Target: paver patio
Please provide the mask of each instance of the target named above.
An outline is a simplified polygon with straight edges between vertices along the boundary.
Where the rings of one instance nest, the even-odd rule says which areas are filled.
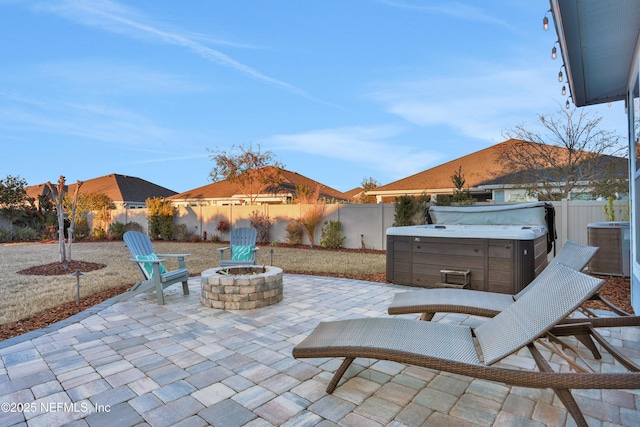
[[[324,390],[341,361],[336,359],[292,359],[290,350],[321,321],[358,317],[387,316],[386,309],[395,293],[413,289],[401,286],[328,277],[284,275],[284,301],[265,308],[242,311],[224,311],[203,307],[200,302],[200,278],[189,279],[191,295],[183,296],[178,286],[166,290],[166,305],[158,306],[154,294],[140,295],[119,304],[108,301],[52,327],[0,342],[0,425],[57,426],[175,426],[332,426],[444,426],[570,426],[575,425],[551,390],[526,389],[385,361],[357,359],[344,377],[348,379],[329,396]],[[573,392],[591,426],[640,426],[640,391],[580,390]],[[636,362],[640,364],[640,328],[615,328],[601,332]],[[605,354],[602,362],[593,360],[583,346],[578,348],[593,367],[624,370]],[[501,362],[529,369],[535,365],[525,350]],[[452,314],[435,318],[443,322],[477,324],[484,319]]]

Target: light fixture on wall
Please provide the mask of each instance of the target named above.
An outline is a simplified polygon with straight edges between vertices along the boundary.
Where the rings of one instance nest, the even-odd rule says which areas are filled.
[[[556,59],[557,55],[557,49],[555,45],[560,43],[557,40],[554,44],[554,45],[551,52],[551,57],[554,61]]]
[[[563,96],[566,95],[566,87],[567,86],[563,85],[561,92]]]
[[[543,27],[544,31],[548,31],[549,25],[549,20],[547,16],[546,15],[552,10],[548,10],[545,14],[544,18],[543,19]]]

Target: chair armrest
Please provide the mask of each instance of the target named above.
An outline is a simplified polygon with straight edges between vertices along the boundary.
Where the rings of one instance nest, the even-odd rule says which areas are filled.
[[[228,247],[225,247],[221,248],[216,249],[221,252],[225,251],[226,250],[231,248]]]
[[[139,264],[149,263],[154,264],[160,264],[166,261],[167,260],[162,259],[152,260],[143,260],[133,259],[129,259],[130,261],[135,262]]]
[[[185,256],[186,257],[190,256],[190,254],[155,254],[158,256],[168,257],[175,258],[178,260],[179,268],[186,268],[185,260]]]

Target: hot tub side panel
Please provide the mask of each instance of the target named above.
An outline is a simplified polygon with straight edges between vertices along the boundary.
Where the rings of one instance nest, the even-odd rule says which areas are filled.
[[[399,236],[387,235],[386,265],[386,280],[393,283],[407,285],[411,285],[412,269],[412,237],[408,236]]]
[[[388,236],[387,257],[387,280],[397,284],[424,287],[436,287],[441,280],[441,270],[470,270],[470,284],[469,289],[514,294],[518,292],[534,279],[547,266],[546,247],[546,235],[541,236],[533,240],[466,238],[399,236]]]
[[[470,270],[471,289],[481,289],[485,287],[484,273],[487,269],[487,244],[485,239],[448,238],[430,237],[415,237],[413,243],[413,273],[410,285],[424,287],[435,287],[437,283],[441,282],[441,270]]]

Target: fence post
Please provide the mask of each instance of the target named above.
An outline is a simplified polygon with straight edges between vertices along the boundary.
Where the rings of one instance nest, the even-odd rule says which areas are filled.
[[[568,209],[569,211],[568,204],[568,199],[565,198],[561,200],[562,220],[561,243],[567,240],[568,240],[568,220],[569,214]]]
[[[379,203],[381,211],[380,217],[381,219],[381,244],[380,248],[384,250],[386,250],[386,238],[385,221],[384,211],[385,213],[384,204],[384,203],[381,202]]]

